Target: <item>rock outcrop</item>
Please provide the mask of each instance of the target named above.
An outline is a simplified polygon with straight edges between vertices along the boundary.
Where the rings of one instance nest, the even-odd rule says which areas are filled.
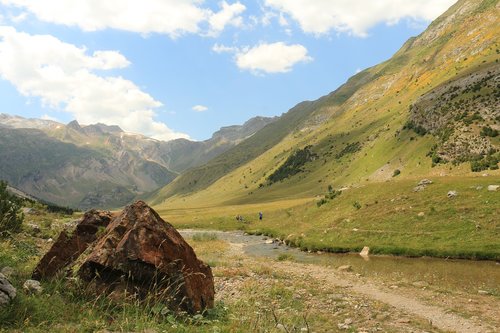
[[[106,294],[112,297],[119,297],[124,294],[133,295],[140,299],[151,298],[166,303],[171,310],[195,313],[214,306],[214,288],[213,277],[210,267],[197,259],[193,249],[171,225],[164,220],[142,200],[128,206],[118,215],[114,217],[107,212],[91,211],[85,214],[72,237],[63,232],[49,252],[38,265],[33,276],[52,277],[59,270],[78,260],[80,264],[77,275],[99,294]],[[105,225],[105,229],[98,233],[99,228]]]
[[[83,218],[79,222],[73,232],[63,231],[49,251],[45,254],[36,267],[32,275],[33,279],[38,280],[45,278],[52,278],[61,270],[74,262],[88,247],[92,243],[97,239],[97,233],[101,227],[102,231],[112,220],[113,216],[110,212],[94,210],[90,210],[84,214]]]
[[[1,272],[0,274],[0,307],[6,305],[8,305],[16,296],[16,290],[5,276]]]

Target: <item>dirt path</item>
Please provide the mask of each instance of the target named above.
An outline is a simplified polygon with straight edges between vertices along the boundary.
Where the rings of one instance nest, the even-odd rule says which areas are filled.
[[[282,262],[268,261],[268,264],[276,268],[294,275],[307,274],[312,278],[321,281],[332,286],[342,287],[372,299],[389,305],[411,316],[417,316],[427,320],[432,326],[441,330],[446,331],[465,333],[476,333],[497,332],[497,330],[483,326],[479,323],[449,312],[445,309],[437,306],[424,304],[415,298],[412,298],[386,290],[386,288],[373,283],[364,281],[360,282],[353,274],[345,272],[340,272],[331,268],[321,266],[312,264],[304,264],[288,261]],[[245,255],[242,244],[231,243],[231,252],[240,256],[244,256],[246,260],[254,260]]]
[[[331,285],[347,288],[356,293],[364,295],[370,298],[390,305],[406,313],[426,319],[435,327],[442,330],[447,331],[469,333],[476,333],[495,332],[472,321],[451,313],[440,307],[423,304],[417,300],[398,294],[383,290],[383,288],[371,283],[361,283],[348,276],[348,273],[341,273],[329,268],[313,265],[309,265],[289,262],[283,263],[275,263],[276,266],[291,272],[306,272],[313,278],[322,281]]]

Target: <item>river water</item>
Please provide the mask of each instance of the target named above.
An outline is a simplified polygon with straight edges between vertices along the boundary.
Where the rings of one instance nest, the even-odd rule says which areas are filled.
[[[335,268],[344,265],[352,265],[353,273],[373,278],[382,282],[396,286],[400,284],[411,284],[416,286],[445,292],[451,290],[469,293],[487,293],[500,297],[500,263],[489,261],[456,260],[432,258],[412,258],[393,256],[371,256],[367,259],[355,254],[309,253],[293,248],[275,243],[270,243],[271,239],[261,236],[248,235],[237,231],[231,232],[192,230],[180,230],[183,237],[190,238],[196,234],[207,233],[216,235],[218,239],[237,244],[242,244],[246,255],[276,260],[280,257],[284,257],[300,263],[321,265]]]

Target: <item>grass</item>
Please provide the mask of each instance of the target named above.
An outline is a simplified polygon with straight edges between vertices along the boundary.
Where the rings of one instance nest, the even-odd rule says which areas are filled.
[[[233,205],[191,209],[160,209],[160,214],[180,228],[193,228],[227,230],[242,229],[250,233],[276,237],[304,250],[338,252],[359,251],[365,246],[369,246],[372,253],[411,256],[425,256],[498,260],[500,256],[500,245],[498,241],[500,234],[500,194],[487,191],[487,185],[500,183],[500,176],[483,177],[477,176],[432,177],[433,183],[420,193],[412,191],[420,179],[392,178],[390,182],[372,183],[343,191],[342,195],[317,207],[315,200],[310,199],[268,202],[261,204]],[[247,223],[242,224],[235,221],[234,216],[237,212],[243,215]],[[457,198],[449,199],[447,194],[451,189],[458,192]],[[264,211],[264,219],[259,221],[256,214],[260,211]]]

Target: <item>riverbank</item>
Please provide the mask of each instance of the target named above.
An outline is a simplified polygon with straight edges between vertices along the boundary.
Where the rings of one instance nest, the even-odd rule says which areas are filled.
[[[408,256],[424,256],[480,260],[500,260],[500,191],[488,191],[488,185],[500,183],[499,176],[478,177],[437,177],[430,179],[431,183],[418,187],[421,180],[413,179],[346,187],[341,194],[323,201],[324,197],[281,200],[274,198],[258,203],[229,202],[219,206],[205,207],[202,202],[183,202],[181,206],[161,206],[157,208],[161,216],[179,228],[215,229],[220,230],[241,230],[253,234],[260,234],[280,239],[303,250],[341,253],[348,252],[358,252],[365,246],[370,247],[372,253]],[[234,218],[238,215],[243,217],[243,224]],[[265,216],[259,221],[258,214],[261,210]]]

